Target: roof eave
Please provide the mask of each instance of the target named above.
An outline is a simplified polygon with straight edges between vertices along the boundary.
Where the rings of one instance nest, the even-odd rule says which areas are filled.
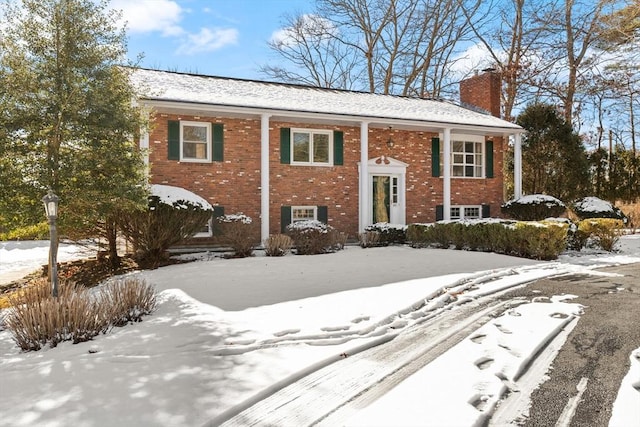
[[[201,103],[173,100],[141,97],[138,101],[153,108],[172,110],[217,112],[224,114],[234,114],[256,116],[266,115],[294,119],[314,119],[330,121],[352,122],[356,124],[365,122],[373,125],[378,124],[387,126],[392,125],[397,127],[402,126],[440,130],[447,128],[458,131],[482,131],[497,134],[514,134],[521,133],[525,130],[517,125],[499,119],[509,126],[499,126],[461,123],[455,122],[418,120],[386,116],[375,116],[363,114],[353,114],[323,113],[319,112],[244,106],[210,103]]]

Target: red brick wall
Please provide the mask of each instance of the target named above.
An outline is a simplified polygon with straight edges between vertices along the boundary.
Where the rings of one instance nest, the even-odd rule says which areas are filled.
[[[224,206],[226,213],[242,212],[259,221],[260,215],[260,120],[250,119],[157,114],[149,140],[152,183],[183,187],[207,199],[211,204]],[[270,170],[270,233],[280,233],[280,207],[295,205],[328,206],[329,224],[355,238],[358,229],[358,163],[360,159],[360,128],[296,123],[270,122],[269,158]],[[406,223],[435,221],[435,206],[442,203],[442,178],[432,178],[431,153],[431,139],[437,134],[382,129],[369,129],[369,158],[385,155],[409,164],[406,176]],[[280,131],[282,127],[289,127],[338,130],[344,132],[344,165],[327,167],[280,164]],[[167,120],[189,120],[224,124],[224,161],[207,163],[167,161]],[[476,205],[490,203],[492,216],[498,215],[502,197],[502,140],[494,139],[494,179],[451,179],[452,204]],[[390,135],[395,145],[391,149],[386,145]]]
[[[481,74],[475,75],[467,79],[460,82],[460,99],[463,104],[467,104],[475,106],[485,110],[496,117],[501,117],[501,78],[499,73],[492,71],[488,71]]]

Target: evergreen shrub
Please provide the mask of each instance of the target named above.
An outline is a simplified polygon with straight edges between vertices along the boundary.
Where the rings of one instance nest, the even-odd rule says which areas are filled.
[[[615,246],[619,240],[624,224],[622,220],[610,218],[595,218],[581,220],[573,227],[570,235],[571,249],[578,250],[585,248],[599,248],[609,252],[613,251]]]
[[[283,256],[290,252],[293,245],[293,240],[288,235],[282,234],[275,234],[277,235],[272,235],[267,238],[264,243],[265,251],[266,256]]]
[[[412,247],[424,247],[451,248],[486,251],[522,257],[545,260],[554,259],[566,248],[567,225],[554,223],[547,224],[506,221],[498,222],[464,221],[453,221],[430,224],[410,224],[407,233],[407,237]]]
[[[571,209],[580,220],[592,218],[607,218],[621,220],[624,225],[628,220],[627,216],[622,211],[622,210],[616,207],[610,202],[594,197],[585,197],[574,201],[571,205]]]
[[[169,257],[168,249],[173,246],[192,236],[201,229],[211,217],[212,211],[189,201],[179,200],[169,204],[164,202],[157,196],[149,196],[148,201],[148,209],[123,212],[118,216],[118,224],[127,240],[131,243],[134,249],[134,256],[139,265],[143,267],[156,268]]]
[[[502,212],[514,219],[522,221],[538,221],[553,217],[558,217],[566,212],[566,207],[563,202],[551,196],[540,194],[534,194],[521,197],[507,202],[501,206]]]
[[[46,221],[34,225],[21,227],[8,231],[4,233],[0,233],[0,241],[18,240],[41,240],[49,238],[49,227]]]
[[[406,236],[407,226],[385,223],[375,223],[377,224],[370,225],[365,228],[365,233],[370,232],[377,233],[379,237],[367,236],[372,238],[373,240],[369,240],[369,246],[374,246],[373,241],[376,239],[375,246],[387,246],[391,244],[404,244],[406,241]]]

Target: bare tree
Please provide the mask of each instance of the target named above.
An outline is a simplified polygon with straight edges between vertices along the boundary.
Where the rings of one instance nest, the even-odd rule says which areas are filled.
[[[283,66],[264,66],[261,71],[270,77],[282,80],[318,84],[325,87],[356,88],[376,93],[439,97],[450,82],[449,68],[460,44],[470,36],[468,19],[460,5],[465,5],[464,10],[471,15],[479,6],[481,0],[317,0],[317,10],[315,14],[295,17],[287,20],[282,41],[272,41],[270,45],[276,56],[286,61]]]
[[[504,1],[494,1],[484,5],[484,14],[469,12],[465,11],[469,19],[473,32],[482,46],[487,50],[492,62],[491,66],[497,68],[501,75],[503,87],[502,96],[503,117],[510,122],[514,120],[514,108],[518,105],[526,102],[527,88],[540,72],[540,63],[537,59],[538,41],[545,27],[537,17],[539,10],[544,9],[544,2],[537,0],[506,0]]]
[[[541,38],[542,44],[540,54],[540,59],[546,66],[547,73],[534,83],[542,93],[555,98],[561,103],[565,120],[569,122],[574,122],[575,116],[580,111],[576,109],[578,103],[577,96],[582,94],[584,88],[580,85],[587,80],[580,78],[586,71],[600,62],[601,58],[601,51],[595,50],[602,25],[603,17],[615,8],[615,0],[562,0],[552,4],[537,17],[541,25],[545,25],[545,32]]]

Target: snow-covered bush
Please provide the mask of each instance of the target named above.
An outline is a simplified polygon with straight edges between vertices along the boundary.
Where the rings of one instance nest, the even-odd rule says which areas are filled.
[[[382,223],[376,223],[365,228],[365,232],[359,235],[360,247],[387,246],[391,244],[404,244],[406,241],[406,236],[407,226],[405,225]]]
[[[259,241],[256,237],[257,233],[257,225],[253,223],[252,218],[241,213],[235,214],[224,215],[217,218],[218,228],[221,234],[219,241],[223,244],[230,246],[234,252],[232,256],[237,258],[241,258],[251,256]]]
[[[61,342],[68,341],[75,343],[88,341],[99,334],[108,332],[113,326],[122,326],[130,321],[140,321],[143,315],[151,313],[155,308],[156,294],[154,289],[137,279],[129,279],[124,282],[113,282],[97,295],[87,288],[68,283],[61,283],[58,297],[52,298],[50,284],[46,278],[42,278],[32,285],[13,294],[10,298],[11,307],[7,311],[4,321],[6,329],[11,333],[16,344],[24,351],[36,351],[47,345],[54,347]]]
[[[291,249],[293,245],[293,240],[288,235],[282,234],[275,234],[277,235],[272,235],[267,238],[264,243],[265,251],[266,256],[274,256],[274,257],[286,255]]]
[[[566,207],[563,202],[554,197],[542,194],[535,194],[521,197],[517,199],[510,200],[501,206],[502,212],[514,219],[524,221],[539,221],[551,217],[559,217],[566,211]]]
[[[346,236],[338,232],[331,226],[317,220],[306,220],[295,222],[287,226],[287,233],[293,240],[296,250],[296,254],[301,255],[321,254],[343,249],[346,241]]]
[[[574,201],[571,205],[571,209],[579,219],[598,218],[609,218],[621,220],[625,224],[627,221],[627,217],[622,211],[622,210],[616,207],[610,202],[594,197],[585,197]]]
[[[203,227],[211,217],[213,209],[209,203],[195,194],[181,188],[161,185],[153,185],[151,189],[152,194],[148,199],[148,209],[142,211],[122,212],[118,218],[118,224],[127,240],[132,243],[136,260],[141,266],[155,268],[168,258],[168,249],[191,237]]]

